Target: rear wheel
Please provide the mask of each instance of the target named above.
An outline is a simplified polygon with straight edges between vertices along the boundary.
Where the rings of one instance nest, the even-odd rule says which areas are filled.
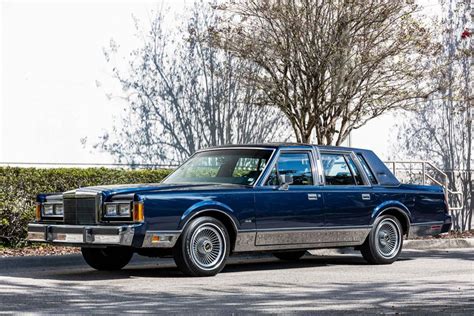
[[[133,255],[133,251],[129,248],[121,247],[110,247],[106,248],[81,248],[82,255],[88,265],[97,270],[109,271],[120,270],[129,263]]]
[[[396,261],[401,252],[403,241],[403,231],[400,223],[396,217],[389,215],[385,215],[378,218],[374,224],[374,225],[366,240],[360,249],[365,260],[373,264],[389,264]]]
[[[305,250],[301,251],[295,251],[281,252],[277,252],[273,253],[274,256],[281,260],[288,261],[296,261],[300,259],[306,252]]]
[[[179,269],[184,273],[191,276],[213,276],[220,272],[224,267],[230,251],[230,239],[227,231],[224,225],[217,219],[210,217],[200,217],[191,221],[184,230],[173,250],[174,259]]]

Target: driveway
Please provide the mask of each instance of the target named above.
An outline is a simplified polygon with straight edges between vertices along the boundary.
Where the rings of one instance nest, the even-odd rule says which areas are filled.
[[[473,248],[446,251],[410,250],[404,251],[399,261],[391,265],[377,266],[367,265],[358,254],[315,256],[308,255],[297,263],[280,262],[267,255],[255,257],[241,256],[232,258],[226,269],[215,277],[205,278],[191,278],[183,276],[176,268],[172,260],[136,257],[124,270],[117,272],[97,272],[88,267],[78,255],[44,257],[0,258],[0,313],[30,312],[45,313],[102,313],[107,314],[120,312],[181,314],[186,313],[226,314],[269,313],[334,314],[343,311],[384,314],[404,313],[431,314],[435,312],[474,315],[474,257]]]

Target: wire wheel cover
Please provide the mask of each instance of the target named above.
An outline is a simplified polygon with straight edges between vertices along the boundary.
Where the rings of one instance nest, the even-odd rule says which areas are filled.
[[[219,227],[211,223],[204,223],[195,230],[191,238],[190,247],[191,258],[194,263],[202,269],[207,270],[211,270],[220,265],[225,256],[226,246],[223,232]]]
[[[389,219],[383,219],[379,224],[377,228],[375,236],[376,236],[376,248],[378,253],[382,256],[388,259],[393,258],[397,254],[401,244],[400,237],[401,235],[398,227],[393,220]]]

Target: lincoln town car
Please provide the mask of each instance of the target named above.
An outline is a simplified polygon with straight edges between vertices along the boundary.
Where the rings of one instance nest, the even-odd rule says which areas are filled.
[[[37,195],[36,220],[28,226],[28,239],[33,241],[80,247],[85,261],[92,267],[99,270],[118,270],[128,264],[134,254],[153,257],[173,257],[179,269],[190,276],[212,276],[221,271],[230,255],[241,252],[269,252],[281,260],[299,260],[307,250],[321,248],[354,247],[369,264],[390,264],[397,260],[401,252],[404,238],[433,235],[449,231],[452,222],[442,187],[401,184],[380,159],[370,150],[340,147],[286,144],[237,145],[217,147],[198,151],[160,183],[85,187],[62,193],[42,194]]]

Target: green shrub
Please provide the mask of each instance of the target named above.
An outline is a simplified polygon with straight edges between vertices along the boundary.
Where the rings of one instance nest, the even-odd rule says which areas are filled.
[[[62,192],[81,187],[99,185],[129,183],[155,183],[160,181],[171,172],[167,169],[151,170],[132,170],[97,168],[89,168],[85,169],[75,168],[42,169],[31,168],[0,167],[0,242],[10,246],[19,246],[24,245],[27,231],[27,224],[34,219],[34,210],[36,195],[40,193]]]

